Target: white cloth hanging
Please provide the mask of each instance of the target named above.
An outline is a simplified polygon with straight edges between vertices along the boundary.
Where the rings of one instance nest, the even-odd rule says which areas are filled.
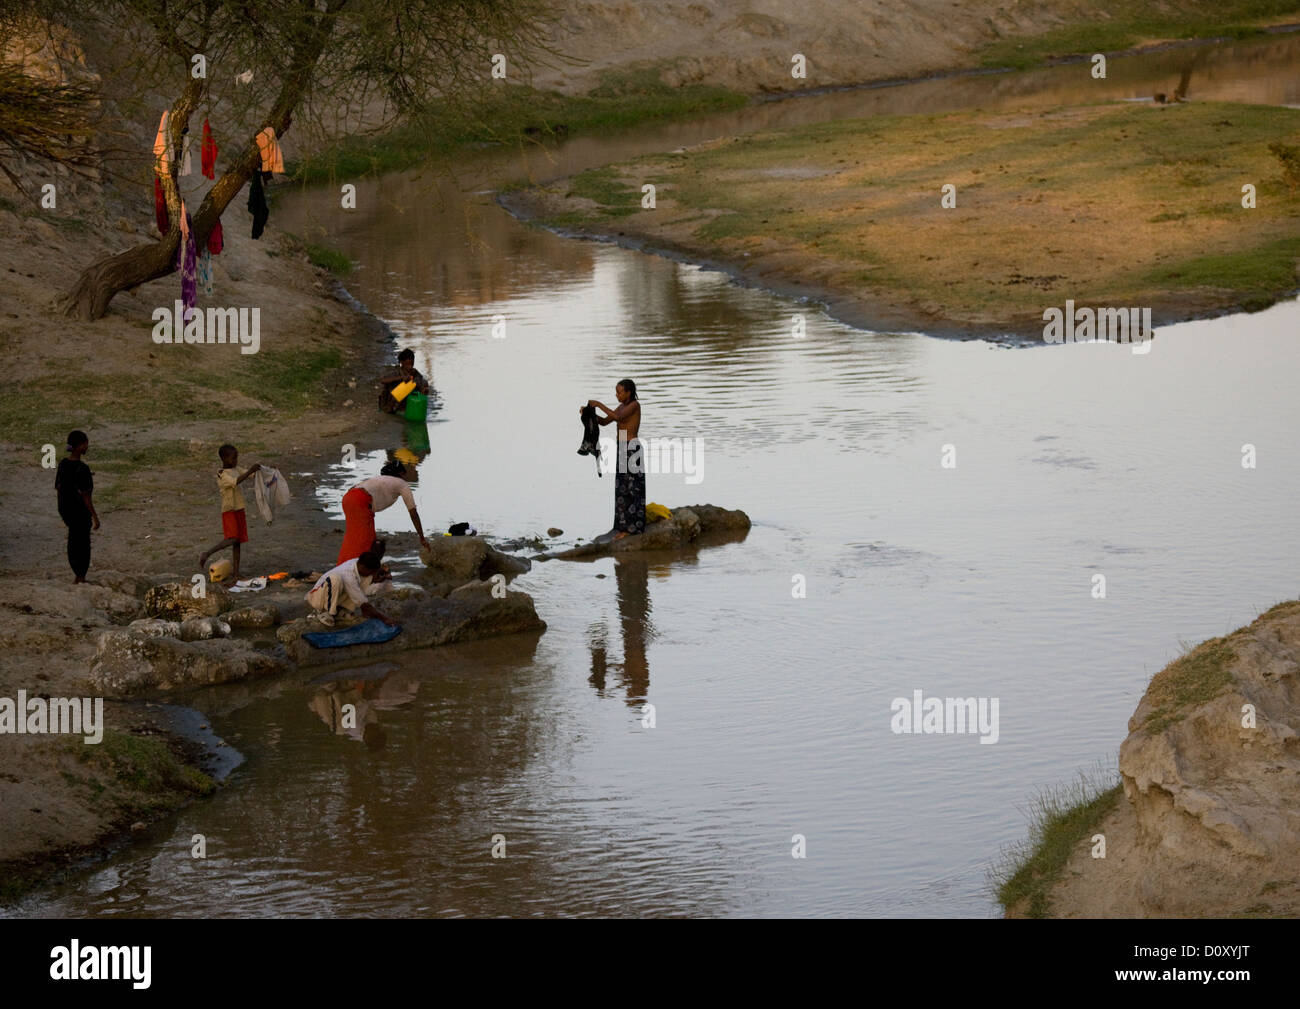
[[[253,477],[255,502],[260,513],[268,524],[273,522],[275,510],[289,503],[291,497],[287,482],[279,470],[272,467],[263,466]]]

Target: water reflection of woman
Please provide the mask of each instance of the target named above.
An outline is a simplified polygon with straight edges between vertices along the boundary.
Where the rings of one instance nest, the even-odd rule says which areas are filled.
[[[644,703],[649,691],[649,671],[646,651],[650,632],[649,623],[650,603],[648,589],[648,563],[642,560],[620,559],[615,568],[620,625],[624,651],[621,680],[630,707]],[[606,686],[607,655],[603,627],[594,627],[589,642],[592,661],[591,683],[602,692]]]

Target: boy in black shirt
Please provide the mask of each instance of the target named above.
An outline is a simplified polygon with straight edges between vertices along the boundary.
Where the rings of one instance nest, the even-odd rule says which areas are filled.
[[[67,438],[68,457],[60,462],[56,472],[56,488],[58,511],[68,529],[67,557],[74,574],[74,584],[85,583],[91,555],[90,531],[100,529],[100,521],[92,503],[93,475],[82,459],[88,448],[88,436],[80,430],[73,430]]]

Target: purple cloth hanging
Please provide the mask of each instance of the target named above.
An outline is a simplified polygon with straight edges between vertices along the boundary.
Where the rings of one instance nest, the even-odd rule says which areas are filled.
[[[184,307],[184,321],[188,322],[191,316],[191,310],[196,307],[197,287],[197,258],[192,221],[189,212],[186,210],[187,234],[183,250],[178,249],[178,256],[181,256],[181,276],[182,300]]]

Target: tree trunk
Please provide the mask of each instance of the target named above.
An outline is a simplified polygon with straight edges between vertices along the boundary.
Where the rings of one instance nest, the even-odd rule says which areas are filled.
[[[103,317],[116,294],[175,271],[176,253],[179,244],[180,197],[171,171],[162,179],[170,220],[170,231],[157,241],[143,244],[97,261],[84,269],[71,291],[61,299],[59,306],[64,315],[90,321]],[[263,123],[275,129],[279,138],[290,128],[293,114],[311,82],[316,65],[332,33],[338,12],[345,4],[345,0],[330,0],[324,13],[296,47],[273,108]],[[254,137],[234,164],[212,185],[192,219],[191,233],[198,249],[202,250],[225,209],[261,166],[259,150]],[[202,97],[203,83],[191,80],[173,107],[170,122],[172,151],[177,150],[181,132]],[[174,173],[177,161],[173,155],[170,167]]]
[[[93,263],[83,271],[74,287],[63,299],[60,306],[64,315],[86,321],[102,318],[112,299],[119,292],[173,272],[175,268],[175,254],[179,240],[179,231],[175,229],[158,241],[140,245]]]

